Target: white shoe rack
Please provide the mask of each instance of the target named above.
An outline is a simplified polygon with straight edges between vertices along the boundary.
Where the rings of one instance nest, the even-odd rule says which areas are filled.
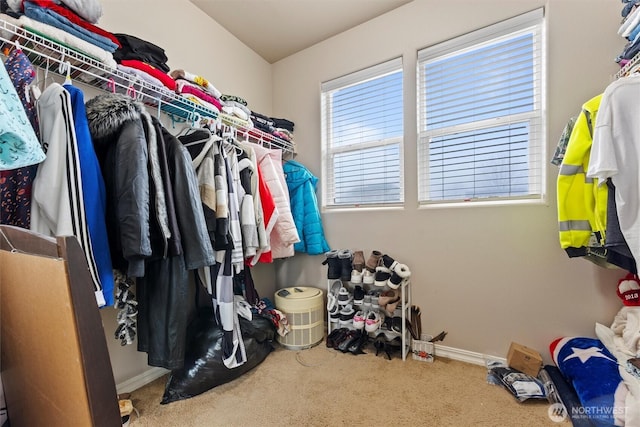
[[[410,317],[411,301],[411,287],[410,279],[407,279],[400,288],[401,298],[402,304],[398,305],[394,313],[394,317],[401,317],[402,321],[402,332],[399,333],[382,327],[383,321],[376,331],[368,332],[369,336],[373,338],[384,332],[389,340],[397,336],[401,336],[402,342],[402,360],[405,361],[410,350],[411,338],[410,333],[406,326],[407,321]],[[353,283],[349,281],[341,281],[343,287],[347,289],[352,297],[356,286],[359,285],[363,287],[365,294],[371,290],[376,290],[382,292],[391,289],[386,285],[383,287],[360,283]],[[341,327],[347,327],[350,329],[355,329],[352,322],[347,326],[342,326],[338,323],[331,322],[329,310],[327,310],[327,332],[329,335],[332,331]],[[333,283],[341,279],[327,279],[327,295],[330,294]],[[356,306],[351,301],[354,311],[363,310],[363,306]],[[387,317],[383,308],[379,308],[379,313],[383,316]]]

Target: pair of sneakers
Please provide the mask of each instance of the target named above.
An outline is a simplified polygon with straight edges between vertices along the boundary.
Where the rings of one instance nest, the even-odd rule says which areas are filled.
[[[362,309],[365,311],[375,310],[379,309],[379,297],[382,291],[378,290],[369,290],[365,295],[363,300]]]
[[[353,318],[353,325],[355,329],[363,329],[367,332],[373,332],[379,329],[382,320],[381,316],[377,310],[368,311],[361,310],[356,312]]]

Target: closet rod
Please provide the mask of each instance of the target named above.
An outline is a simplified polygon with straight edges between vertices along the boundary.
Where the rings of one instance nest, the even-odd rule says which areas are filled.
[[[220,120],[225,124],[236,128],[246,134],[258,135],[257,139],[291,154],[295,154],[295,146],[293,142],[287,141],[255,128],[247,127],[244,122],[226,114],[211,110],[182,97],[166,88],[157,86],[108,65],[87,55],[4,20],[0,18],[0,44],[2,49],[19,46],[35,66],[58,74],[59,64],[66,64],[72,68],[70,75],[73,79],[103,91],[114,91],[117,86],[137,100],[152,107],[159,108],[165,113],[186,121],[192,120],[196,117],[208,117]]]

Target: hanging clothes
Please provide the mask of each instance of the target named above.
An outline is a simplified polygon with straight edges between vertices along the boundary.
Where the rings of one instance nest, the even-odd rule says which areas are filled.
[[[557,180],[557,195],[559,230],[560,244],[570,257],[585,256],[593,233],[597,232],[603,239],[605,230],[607,194],[607,186],[594,186],[594,180],[587,178],[586,173],[590,158],[595,124],[602,96],[599,95],[585,102],[572,130]]]
[[[281,150],[269,149],[259,145],[254,144],[258,164],[275,202],[278,212],[278,217],[271,234],[271,251],[274,259],[290,257],[294,255],[294,244],[300,241],[296,226],[291,213],[290,204],[290,199],[287,186],[282,167],[282,154]]]
[[[293,160],[290,160],[284,163],[283,168],[290,196],[291,208],[292,213],[301,241],[294,245],[295,251],[301,252],[305,252],[311,255],[325,254],[330,248],[325,238],[316,195],[316,191],[318,179],[303,165]]]
[[[40,134],[47,147],[47,157],[39,166],[33,185],[33,196],[31,218],[31,229],[45,235],[56,236],[72,235],[76,237],[85,255],[91,277],[98,306],[102,307],[106,303],[103,295],[99,271],[94,257],[85,208],[82,178],[80,170],[80,161],[74,125],[70,93],[57,83],[53,83],[44,90],[38,101],[37,105],[40,127]]]
[[[36,164],[8,170],[0,170],[0,200],[2,200],[2,207],[0,211],[0,223],[30,229],[32,187],[37,168]],[[36,71],[31,62],[21,49],[13,48],[5,61],[5,67],[37,138],[39,139],[39,127],[34,99],[27,97],[27,92],[36,75]]]
[[[608,177],[616,187],[615,199],[620,229],[636,262],[640,259],[640,175],[640,158],[636,143],[639,136],[637,121],[638,106],[637,95],[640,85],[640,75],[635,74],[616,80],[607,87],[603,95],[594,132],[593,146],[587,172],[587,176],[591,178],[597,178],[605,189]]]
[[[254,265],[263,258],[263,254],[270,254],[270,234],[277,219],[277,211],[271,195],[264,183],[263,177],[261,178],[255,152],[251,143],[245,142],[239,143],[244,155],[239,161],[241,180],[246,181],[248,175],[250,181],[247,192],[253,199],[252,204],[254,208],[254,212],[257,238],[257,246],[254,254],[249,243],[245,254],[249,265]],[[263,262],[272,262],[270,255],[264,257]],[[243,187],[247,186],[246,182],[242,182]],[[243,211],[245,206],[243,202]],[[269,200],[262,200],[265,198]]]
[[[154,118],[149,119],[143,105],[125,96],[117,94],[106,94],[91,99],[87,104],[87,112],[94,141],[100,148],[101,158],[112,165],[114,171],[121,172],[105,180],[109,193],[127,196],[113,199],[113,207],[121,224],[130,217],[133,224],[138,224],[139,229],[119,229],[121,246],[115,248],[122,251],[130,272],[137,273],[138,320],[138,350],[148,352],[148,365],[176,369],[183,366],[186,341],[186,328],[190,304],[189,271],[215,264],[214,252],[209,240],[195,173],[187,149]],[[158,194],[163,194],[164,203],[173,205],[161,219],[157,208]],[[172,234],[168,242],[159,224],[163,220]],[[158,182],[147,169],[158,167],[162,182]],[[139,269],[130,267],[140,261],[143,266]],[[174,231],[171,218],[175,218],[177,229]],[[123,172],[131,177],[122,181]],[[122,246],[126,242],[131,242],[131,247]],[[170,180],[170,187],[164,180]]]
[[[45,160],[45,153],[28,119],[23,106],[4,64],[0,68],[0,123],[0,170],[8,170],[37,164]]]
[[[254,200],[252,184],[252,178],[255,173],[252,161],[244,149],[241,149],[237,156],[238,174],[239,178],[238,195],[240,206],[240,221],[242,229],[242,240],[244,257],[247,258],[255,256],[260,246],[259,240],[258,223],[258,210],[254,205]],[[264,231],[264,226],[260,220],[260,222]]]
[[[107,196],[106,218],[113,267],[130,277],[144,277],[144,259],[152,255],[150,232],[150,218],[161,218],[154,210],[150,216],[150,183],[147,165],[158,165],[159,159],[150,160],[141,114],[144,107],[124,95],[106,94],[89,99],[86,104],[87,118],[96,153],[103,175]],[[155,188],[160,192],[163,186],[159,185]]]
[[[106,213],[106,192],[102,173],[93,146],[87,121],[83,91],[70,84],[66,84],[62,87],[69,93],[73,116],[73,120],[76,139],[83,195],[89,195],[83,198],[85,213],[93,256],[95,260],[105,302],[105,306],[112,306],[114,302],[114,278],[105,219]]]

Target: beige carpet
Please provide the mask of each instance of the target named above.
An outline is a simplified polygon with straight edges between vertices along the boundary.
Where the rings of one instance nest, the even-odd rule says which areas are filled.
[[[404,363],[398,353],[391,361],[382,355],[377,356],[371,347],[367,350],[368,354],[355,356],[327,349],[324,341],[312,349],[295,351],[279,347],[267,357],[265,361],[247,374],[231,382],[214,388],[198,396],[164,405],[160,405],[167,377],[163,377],[133,392],[131,398],[141,417],[132,416],[131,427],[158,426],[372,426],[517,426],[530,427],[570,425],[568,421],[562,424],[552,423],[547,414],[548,402],[517,402],[506,389],[486,383],[486,371],[484,367],[437,357],[434,363],[413,360],[410,353]]]

